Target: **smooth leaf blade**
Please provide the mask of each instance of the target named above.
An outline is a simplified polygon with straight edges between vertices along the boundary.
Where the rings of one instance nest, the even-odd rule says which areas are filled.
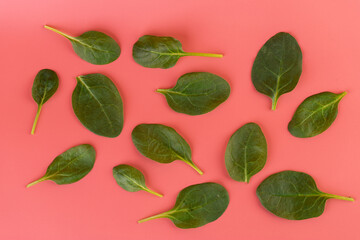
[[[121,133],[123,126],[123,105],[121,97],[114,83],[107,77],[101,74],[89,74],[77,77],[77,85],[72,96],[72,102],[74,113],[83,125],[92,132],[98,135],[112,138],[117,136]]]
[[[207,113],[213,110],[226,100],[230,94],[230,87],[226,80],[214,74],[205,72],[194,72],[192,73],[188,73],[180,77],[174,88],[166,89],[158,89],[157,92],[162,93],[166,98],[169,105],[174,111],[191,115],[198,115]]]
[[[82,144],[69,149],[60,155],[55,158],[48,168],[45,175],[41,178],[27,185],[29,187],[37,183],[47,180],[53,181],[58,184],[70,184],[76,182],[80,180],[88,174],[92,169],[94,165],[95,161],[96,154],[95,150],[91,145],[87,144]]]
[[[183,161],[192,167],[200,174],[203,172],[192,162],[191,157],[191,150],[189,144],[172,128],[164,125],[158,124],[141,124],[136,126],[132,132],[132,140],[135,146],[140,153],[144,156],[160,163],[170,163],[176,160],[180,160]]]
[[[324,211],[325,203],[328,199],[332,198],[350,201],[355,201],[351,198],[349,198],[335,195],[321,192],[317,187],[313,178],[306,173],[293,171],[283,171],[272,175],[265,179],[258,187],[256,193],[262,205],[268,210],[275,215],[286,219],[295,220],[301,220],[320,216]]]
[[[177,227],[185,229],[191,228],[195,228],[203,226],[218,219],[225,211],[229,203],[229,196],[227,190],[220,184],[208,182],[200,184],[192,185],[182,190],[178,196],[174,208],[164,213],[140,220],[139,223],[158,218],[169,218]]]
[[[74,50],[77,55],[82,59],[90,63],[97,65],[101,65],[108,64],[116,60],[120,56],[121,50],[118,44],[114,39],[107,35],[101,32],[95,31],[89,31],[84,33],[78,37],[73,37],[61,32],[58,30],[48,26],[45,26],[45,28],[55,32],[67,38],[72,44]]]
[[[260,171],[264,166],[266,162],[267,156],[267,144],[266,139],[259,125],[255,123],[247,123],[236,131],[231,137],[228,143],[225,154],[225,162],[226,168],[231,178],[237,181],[244,182],[248,183],[251,177]]]
[[[296,87],[302,72],[302,52],[295,38],[288,33],[280,32],[269,39],[262,47],[259,51],[255,59],[252,69],[251,75],[252,81],[257,91],[268,96],[272,99],[272,109],[275,111],[278,99],[282,95],[291,91]]]
[[[296,137],[303,138],[313,137],[327,130],[335,120],[337,116],[338,110],[338,105],[341,100],[346,94],[345,92],[339,94],[335,94],[330,92],[324,92],[317,94],[313,95],[305,99],[298,107],[292,119],[288,125],[288,129],[291,134]]]

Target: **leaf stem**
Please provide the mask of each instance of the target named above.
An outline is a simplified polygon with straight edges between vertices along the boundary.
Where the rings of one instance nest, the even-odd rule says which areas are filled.
[[[148,188],[144,188],[145,191],[150,193],[159,197],[163,197],[163,195],[152,190]]]
[[[163,94],[167,92],[167,89],[157,89],[156,92]]]
[[[201,53],[189,52],[185,52],[185,55],[188,56],[198,56],[207,57],[222,58],[223,56],[223,54],[219,54],[207,53]]]
[[[74,39],[74,38],[58,30],[47,25],[44,25],[44,29],[45,28],[61,35],[69,39]]]
[[[194,169],[201,175],[203,175],[203,173],[193,162],[186,160],[183,161],[189,165]]]
[[[31,132],[32,135],[34,135],[38,120],[42,107],[42,104],[40,104],[39,103],[38,108],[33,124]]]
[[[155,219],[162,218],[166,218],[170,215],[168,214],[172,211],[169,211],[162,213],[149,217],[139,220],[138,223],[140,223]]]
[[[276,110],[277,103],[278,101],[278,97],[277,99],[276,97],[272,99],[272,110]]]
[[[349,201],[353,201],[351,202],[355,201],[354,199],[350,197],[346,197],[332,194],[326,194],[328,193],[324,194],[326,197],[337,199],[342,200]]]
[[[27,188],[32,186],[43,181],[47,180],[48,178],[49,177],[45,177],[45,176],[37,180],[30,183],[26,186]]]

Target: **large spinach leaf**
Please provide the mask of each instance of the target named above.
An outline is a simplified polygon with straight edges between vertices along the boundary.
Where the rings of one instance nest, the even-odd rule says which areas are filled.
[[[302,72],[302,52],[295,38],[288,33],[280,32],[268,40],[261,48],[257,55],[253,65],[251,75],[252,81],[257,91],[266,95],[272,99],[272,109],[275,111],[278,99],[282,95],[291,91],[296,87]]]
[[[236,131],[231,137],[228,143],[225,154],[225,160],[226,168],[231,178],[237,181],[244,182],[249,182],[250,178],[261,170],[264,166],[266,162],[267,154],[267,145],[265,137],[260,127],[255,123],[247,123]]]
[[[83,144],[71,148],[55,158],[48,168],[45,175],[39,179],[27,185],[29,187],[46,180],[51,180],[58,184],[68,184],[76,182],[80,180],[88,174],[91,170],[95,162],[95,158],[96,154],[95,150],[92,146],[87,144]]]
[[[178,196],[174,208],[166,212],[150,217],[140,220],[139,223],[158,218],[169,218],[177,227],[185,229],[192,228],[197,228],[214,221],[220,217],[225,211],[229,203],[229,196],[227,190],[222,186],[220,184],[207,182],[209,183],[205,183],[189,186],[181,191]]]
[[[162,93],[166,98],[169,105],[174,111],[191,115],[197,115],[204,114],[211,111],[226,100],[229,96],[230,92],[230,86],[224,79],[214,74],[205,72],[195,72],[191,73],[188,73],[180,77],[174,88],[166,89],[158,89],[157,92]]]
[[[161,68],[166,69],[172,67],[176,64],[180,57],[187,56],[192,56],[215,57],[220,58],[224,56],[221,54],[199,53],[188,52],[184,52],[182,48],[182,44],[177,39],[170,37],[163,37],[148,35],[140,37],[138,41],[134,44],[133,49],[133,57],[136,62],[142,66],[150,68]]]
[[[326,201],[331,198],[350,201],[354,201],[352,198],[339,196],[322,192],[318,189],[314,180],[311,176],[303,172],[289,171],[283,171],[272,175],[265,179],[258,187],[256,193],[263,206],[272,213],[280,217],[292,220],[300,220],[317,217],[323,213]]]
[[[71,43],[76,54],[82,59],[90,63],[97,65],[102,65],[110,63],[116,60],[120,55],[121,50],[119,46],[115,40],[109,36],[101,32],[95,31],[88,31],[77,37],[70,36],[60,31],[49,26],[45,25],[44,27],[61,35],[68,39]]]
[[[192,162],[191,157],[191,150],[189,144],[172,128],[164,125],[158,124],[141,124],[136,126],[132,132],[132,139],[134,144],[140,153],[146,157],[161,163],[170,163],[175,160],[179,160],[183,161],[189,165],[196,170],[199,174],[203,174],[201,170]]]
[[[84,126],[91,131],[96,134],[107,137],[116,137],[121,133],[123,126],[123,105],[121,97],[114,83],[107,77],[101,74],[87,74],[89,75],[77,76],[77,85],[72,96],[72,103],[73,109],[77,117]]]

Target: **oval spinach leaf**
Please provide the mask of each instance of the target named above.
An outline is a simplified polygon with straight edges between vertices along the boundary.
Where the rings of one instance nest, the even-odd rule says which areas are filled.
[[[86,128],[98,135],[108,137],[116,137],[121,133],[123,126],[123,105],[121,97],[114,83],[107,77],[101,74],[87,74],[89,75],[77,76],[77,85],[72,96],[72,103],[73,109],[77,117]]]
[[[295,38],[288,33],[280,32],[268,40],[261,48],[257,55],[253,65],[251,75],[252,81],[257,91],[266,95],[272,99],[272,110],[276,110],[277,101],[280,96],[293,90],[296,86],[302,72],[302,52]]]
[[[159,68],[166,69],[172,67],[176,64],[180,57],[187,56],[195,56],[212,57],[221,58],[224,56],[221,54],[197,53],[189,52],[184,52],[182,48],[182,44],[177,39],[170,37],[163,37],[148,35],[140,37],[138,41],[134,44],[133,49],[133,57],[136,62],[142,66],[150,68]]]
[[[58,88],[59,82],[58,76],[57,75],[53,70],[47,69],[41,69],[37,74],[34,80],[34,82],[32,88],[32,96],[38,106],[38,108],[32,128],[31,132],[32,136],[35,132],[36,127],[37,123],[43,104],[48,101],[50,97],[52,97]]]
[[[265,137],[260,127],[255,123],[247,123],[236,131],[231,137],[228,143],[225,154],[225,162],[227,170],[231,178],[237,181],[244,182],[249,182],[250,178],[261,170],[264,166],[266,162],[267,156],[267,145]]]
[[[317,217],[323,213],[326,201],[331,198],[350,201],[354,201],[354,199],[348,197],[344,197],[326,193],[319,191],[313,178],[309,175],[305,173],[293,171],[283,171],[272,175],[265,179],[258,187],[256,193],[262,204],[265,208],[275,215],[286,219],[295,220],[300,220]]]
[[[229,203],[229,196],[227,190],[222,186],[220,184],[208,182],[209,183],[204,183],[190,186],[182,190],[178,196],[174,208],[166,212],[150,217],[138,221],[139,223],[158,218],[168,218],[179,228],[187,229],[190,228],[197,228],[214,221],[220,217],[225,211]]]
[[[146,186],[145,181],[144,175],[137,169],[129,165],[128,165],[122,164],[124,165],[119,165],[113,168],[113,175],[118,185],[127,191],[132,192],[136,192],[142,190],[146,191],[159,197],[163,197],[163,195],[151,190]]]
[[[174,111],[191,115],[198,115],[208,113],[214,109],[228,98],[230,93],[230,86],[224,79],[214,74],[205,72],[193,72],[181,76],[175,86],[175,87],[168,89],[158,89],[157,92],[162,93],[166,98],[169,105]]]
[[[179,160],[183,161],[189,165],[196,170],[200,174],[204,173],[192,162],[191,157],[191,151],[190,147],[186,141],[172,128],[164,125],[158,124],[141,124],[136,126],[132,132],[132,140],[135,146],[141,154],[148,158],[156,161],[160,163],[170,163],[175,160]]]
[[[298,107],[291,121],[289,122],[288,127],[289,132],[295,137],[304,138],[312,137],[322,133],[329,128],[336,118],[338,111],[338,105],[340,101],[346,94],[346,91],[340,94],[336,94],[329,92],[324,92],[317,94],[313,95],[305,99]]]
[[[109,36],[101,32],[95,31],[88,31],[77,37],[70,36],[60,31],[49,26],[44,25],[44,27],[67,38],[71,43],[76,54],[82,59],[90,63],[97,65],[102,65],[110,63],[116,60],[120,55],[121,50],[119,46],[115,40]]]
[[[95,160],[96,153],[94,148],[91,145],[85,144],[71,148],[55,158],[48,168],[45,175],[39,179],[27,185],[29,187],[46,180],[51,180],[58,184],[70,184],[79,181],[89,173],[93,167]]]

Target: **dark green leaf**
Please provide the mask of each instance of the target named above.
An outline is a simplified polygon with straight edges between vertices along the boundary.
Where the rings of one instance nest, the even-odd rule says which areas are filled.
[[[251,75],[252,81],[257,91],[266,95],[272,99],[272,109],[275,111],[278,99],[282,95],[291,91],[296,87],[302,72],[302,52],[295,38],[288,33],[280,32],[268,40],[259,51],[254,62]]]
[[[47,101],[48,101],[51,96],[53,96],[57,89],[59,84],[59,80],[57,75],[53,70],[47,69],[43,69],[38,72],[38,73],[35,78],[34,81],[32,88],[32,96],[35,101],[38,105],[38,109],[36,115],[31,132],[31,134],[34,134],[37,123],[43,104]]]
[[[306,138],[315,136],[323,132],[328,129],[336,118],[338,111],[338,105],[340,101],[346,94],[346,91],[340,94],[336,94],[329,92],[324,92],[317,94],[313,95],[307,98],[300,104],[295,113],[292,119],[288,125],[288,129],[291,134],[296,137],[302,138]]]
[[[90,74],[77,77],[77,85],[72,96],[72,103],[74,111],[77,117],[84,126],[91,131],[96,134],[107,137],[116,137],[121,133],[123,126],[123,106],[121,97],[114,83],[107,77],[101,74]]]
[[[72,44],[74,50],[79,57],[84,60],[90,63],[98,65],[102,65],[110,63],[116,60],[120,55],[121,50],[119,46],[116,41],[109,36],[101,32],[95,31],[89,31],[84,33],[78,37],[73,37],[66,34],[58,30],[48,26],[45,26],[45,28],[55,32],[63,36],[69,40]]]
[[[197,228],[214,221],[220,217],[225,211],[229,203],[229,196],[227,190],[222,186],[220,184],[207,182],[209,183],[204,183],[190,186],[182,190],[178,196],[174,208],[166,212],[150,217],[140,220],[139,223],[158,218],[169,218],[177,227],[185,229],[192,228]]]
[[[132,139],[134,144],[140,153],[146,157],[161,163],[170,163],[176,160],[181,160],[183,161],[192,167],[200,174],[203,172],[192,162],[191,157],[191,151],[190,147],[186,141],[172,128],[164,125],[158,124],[140,124],[133,129],[132,135]]]
[[[142,190],[143,190],[160,197],[164,197],[162,195],[149,189],[146,185],[144,175],[137,169],[131,166],[123,164],[124,165],[119,165],[113,168],[113,175],[118,185],[127,191],[132,192],[136,192]]]
[[[283,171],[272,175],[265,179],[258,187],[256,193],[262,204],[265,208],[277,216],[292,220],[299,220],[317,217],[323,213],[326,201],[331,198],[350,201],[354,201],[352,198],[344,197],[326,193],[319,191],[313,178],[309,175],[305,173],[292,171]]]
[[[249,182],[250,178],[261,170],[264,166],[266,162],[267,154],[267,145],[265,137],[260,127],[255,123],[247,123],[236,131],[231,137],[228,143],[225,154],[225,162],[227,170],[231,178],[237,181],[244,182]]]
[[[157,92],[162,93],[166,98],[169,105],[174,111],[191,115],[197,115],[204,114],[211,111],[226,100],[229,96],[230,92],[230,86],[224,79],[214,74],[203,72],[195,72],[191,73],[188,73],[180,77],[175,87],[168,89],[158,89]]]
[[[195,56],[214,57],[221,58],[222,54],[197,53],[187,52],[183,51],[181,43],[177,39],[170,37],[161,37],[149,35],[141,36],[138,41],[134,44],[133,49],[133,57],[136,62],[142,66],[150,68],[161,68],[166,69],[174,66],[180,57],[187,56]]]
[[[55,158],[48,168],[45,175],[41,178],[27,185],[27,187],[33,186],[33,185],[46,180],[51,180],[58,184],[68,184],[73,183],[78,181],[87,175],[91,170],[95,162],[95,158],[96,154],[95,150],[92,146],[87,144],[84,144],[71,148]]]

